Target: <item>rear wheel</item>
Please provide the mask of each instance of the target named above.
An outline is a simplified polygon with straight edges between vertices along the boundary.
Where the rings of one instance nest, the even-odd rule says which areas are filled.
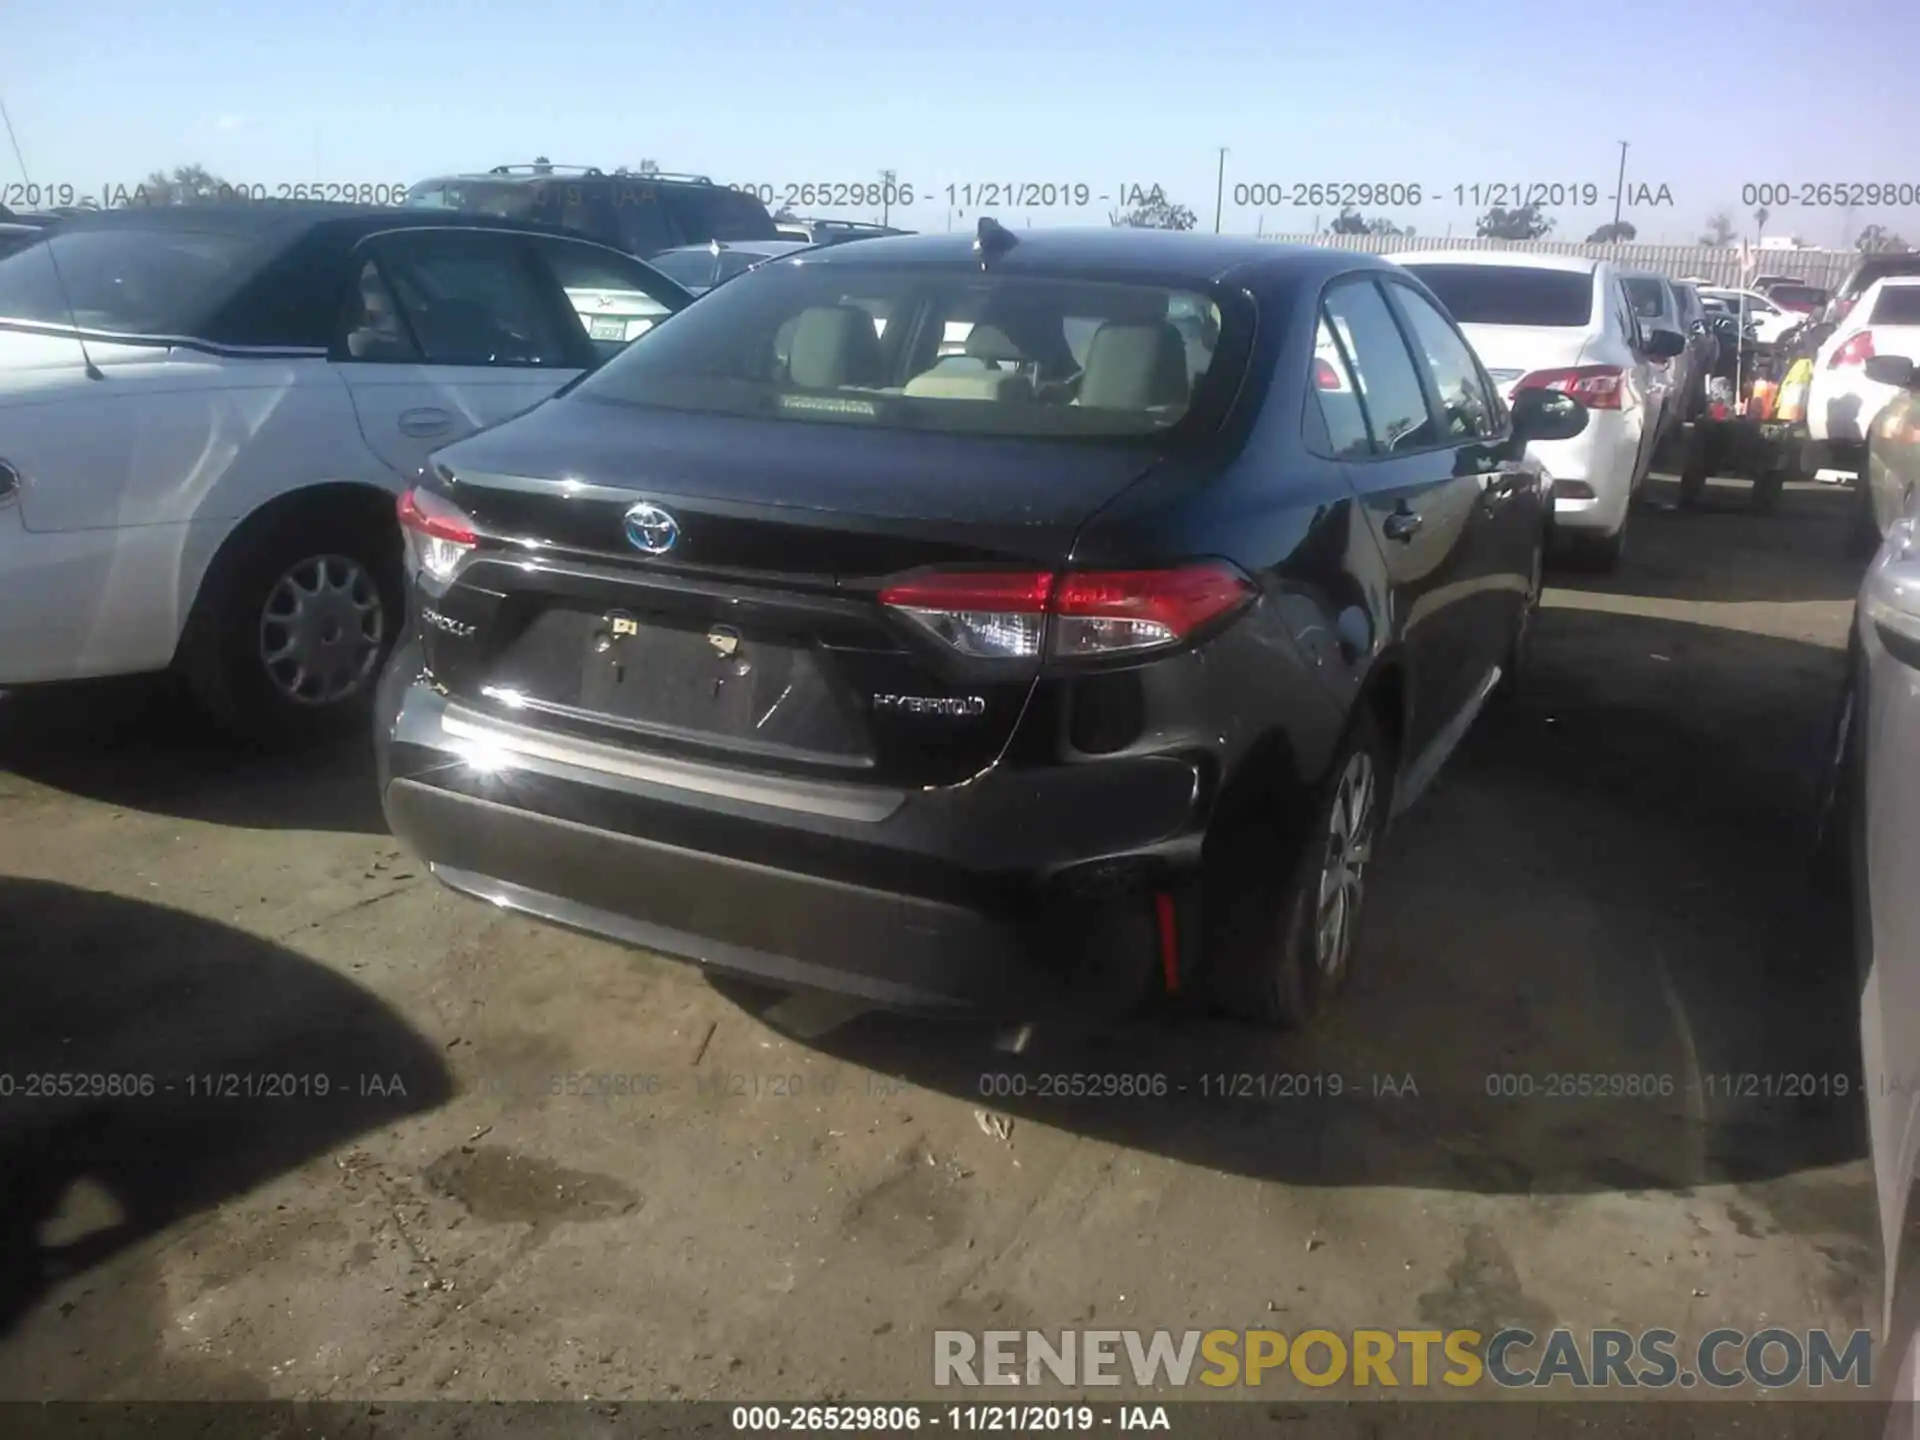
[[[1528,586],[1496,694],[1498,701],[1509,702],[1517,698],[1523,685],[1525,669],[1529,658],[1532,635],[1544,588],[1544,556],[1549,542],[1544,535],[1533,551]]]
[[[378,671],[395,639],[403,612],[397,536],[355,517],[306,511],[273,521],[251,538],[205,601],[198,635],[189,656],[188,675],[196,698],[216,721],[236,736],[267,748],[284,748],[350,733],[365,725]]]
[[[1211,937],[1214,990],[1225,1007],[1246,1018],[1296,1028],[1310,1023],[1351,978],[1374,849],[1384,828],[1392,783],[1392,756],[1371,716],[1361,712],[1333,765],[1304,830],[1288,828],[1285,815],[1261,815],[1240,827],[1216,862],[1217,911]]]
[[[1713,456],[1708,424],[1698,421],[1690,427],[1684,442],[1683,458],[1680,477],[1679,500],[1682,507],[1693,508],[1703,498],[1711,472]]]
[[[1617,530],[1608,535],[1575,534],[1572,543],[1572,552],[1577,561],[1587,568],[1602,573],[1611,573],[1618,570],[1624,558],[1633,505],[1629,503]]]
[[[1875,509],[1871,486],[1866,475],[1861,473],[1856,479],[1850,517],[1847,549],[1850,556],[1857,559],[1870,559],[1879,549],[1884,539]]]

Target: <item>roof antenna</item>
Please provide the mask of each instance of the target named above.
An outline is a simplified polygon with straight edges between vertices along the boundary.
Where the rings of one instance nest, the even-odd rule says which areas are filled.
[[[1017,236],[990,216],[982,216],[978,222],[976,236],[972,249],[980,257],[982,269],[986,268],[989,261],[1006,253],[1019,243]]]
[[[86,376],[92,380],[105,380],[105,375],[92,361],[67,288],[49,235],[46,240],[48,257],[82,356]],[[0,122],[4,122],[9,141],[22,175],[31,193],[32,187],[14,129],[3,101],[0,101]]]

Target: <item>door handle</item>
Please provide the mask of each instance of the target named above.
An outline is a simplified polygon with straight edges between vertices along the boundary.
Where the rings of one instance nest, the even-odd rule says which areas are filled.
[[[1388,515],[1383,523],[1383,532],[1390,539],[1402,542],[1409,542],[1420,529],[1422,524],[1422,518],[1418,513],[1405,509],[1400,509]]]
[[[446,410],[428,407],[408,410],[401,413],[398,418],[398,426],[402,433],[414,437],[428,437],[442,433],[448,429],[451,423],[451,416]]]

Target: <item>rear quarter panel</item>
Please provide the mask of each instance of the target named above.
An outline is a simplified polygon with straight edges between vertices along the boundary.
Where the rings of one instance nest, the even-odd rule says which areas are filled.
[[[1304,780],[1317,776],[1341,738],[1346,715],[1375,665],[1393,646],[1393,614],[1382,559],[1343,465],[1312,454],[1301,439],[1317,307],[1304,297],[1298,305],[1262,304],[1261,328],[1241,397],[1218,445],[1202,454],[1164,462],[1090,519],[1076,543],[1072,562],[1078,567],[1149,565],[1212,557],[1229,559],[1256,579],[1262,593],[1256,607],[1233,625],[1230,639],[1203,651],[1211,696],[1194,711],[1214,718],[1213,734],[1194,738],[1217,751],[1229,772],[1256,744],[1283,732]]]

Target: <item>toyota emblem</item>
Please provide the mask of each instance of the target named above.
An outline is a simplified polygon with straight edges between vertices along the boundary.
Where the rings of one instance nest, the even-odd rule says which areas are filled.
[[[625,513],[624,528],[627,539],[636,548],[647,555],[662,555],[673,549],[680,537],[680,528],[673,516],[660,507],[650,502],[640,502],[630,507]]]

